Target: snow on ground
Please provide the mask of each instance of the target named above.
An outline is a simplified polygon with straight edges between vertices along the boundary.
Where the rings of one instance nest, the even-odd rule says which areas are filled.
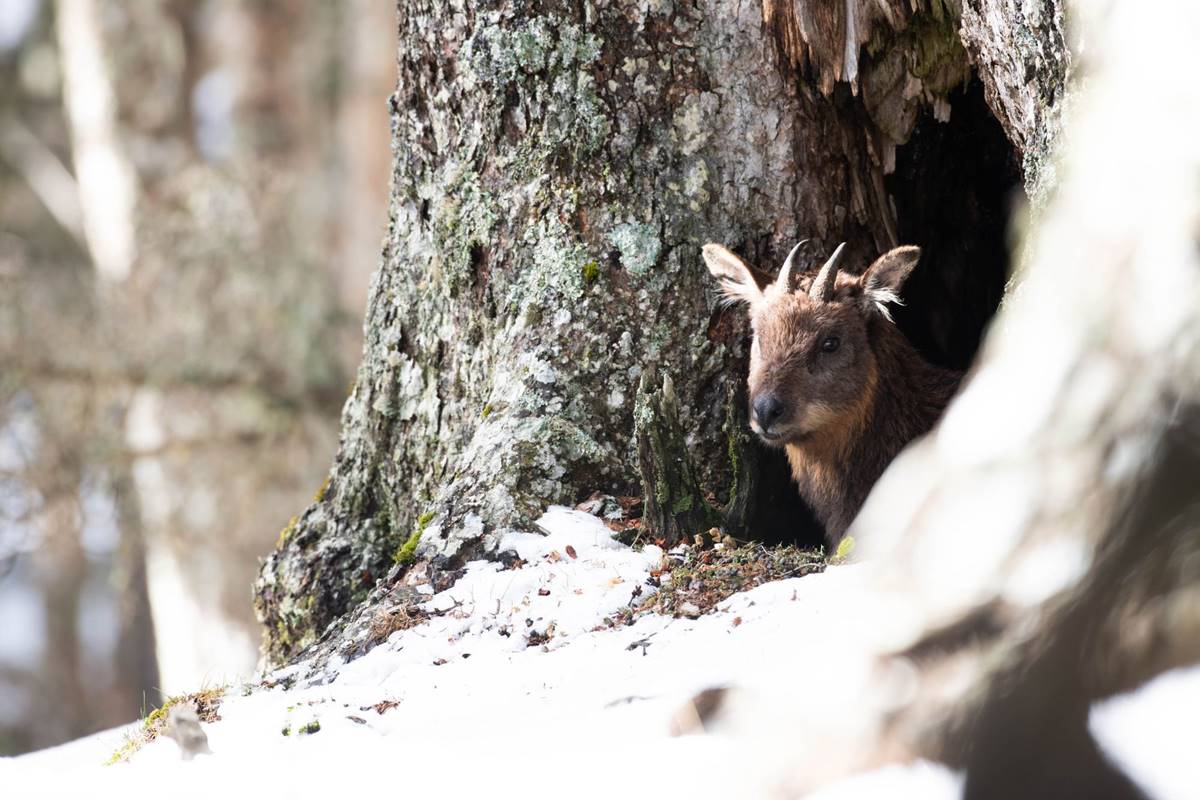
[[[1095,704],[1089,714],[1089,729],[1103,751],[1116,766],[1132,778],[1148,796],[1157,800],[1193,800],[1200,795],[1200,761],[1195,756],[1197,713],[1200,709],[1200,665],[1164,673],[1136,690]]]
[[[99,766],[123,741],[124,730],[110,731],[58,748],[0,762],[3,797],[113,796],[146,798],[166,789],[172,797],[211,797],[215,792],[271,790],[273,797],[361,791],[444,797],[777,797],[797,789],[781,782],[795,753],[818,747],[835,775],[862,735],[854,708],[876,701],[875,686],[904,676],[880,675],[869,655],[907,622],[899,609],[886,621],[864,585],[865,566],[832,567],[822,574],[770,583],[729,598],[712,613],[695,620],[646,615],[628,627],[606,628],[603,619],[655,588],[647,580],[664,555],[652,545],[639,552],[615,542],[599,519],[555,507],[538,521],[548,536],[513,535],[504,543],[527,562],[515,570],[477,561],[451,589],[428,598],[427,610],[445,613],[400,632],[357,661],[331,665],[322,685],[229,692],[219,709],[221,721],[205,724],[212,753],[184,762],[174,741],[163,737],[143,748],[127,763]],[[937,764],[889,768],[827,787],[816,796],[829,800],[880,796],[934,800],[959,798],[961,778]],[[739,701],[704,724],[706,735],[688,735],[697,718],[690,701],[698,691],[731,686]]]
[[[208,796],[214,790],[264,784],[286,791],[388,785],[452,796],[521,792],[525,796],[687,793],[699,797],[752,797],[769,791],[747,775],[779,775],[779,770],[749,770],[756,761],[778,759],[785,747],[760,747],[731,736],[671,736],[673,719],[697,691],[716,686],[753,684],[752,675],[780,683],[782,694],[834,696],[822,688],[842,682],[834,659],[814,659],[806,641],[830,642],[866,625],[854,603],[815,602],[815,598],[851,586],[856,567],[834,568],[823,574],[769,584],[728,599],[717,612],[694,620],[647,615],[631,626],[606,629],[602,620],[629,603],[635,592],[654,592],[646,578],[662,564],[662,551],[650,545],[639,552],[613,541],[609,529],[591,515],[554,507],[539,522],[549,535],[514,534],[504,543],[527,563],[516,570],[477,561],[451,589],[430,597],[427,609],[446,612],[392,636],[361,659],[329,667],[337,676],[324,685],[258,690],[244,697],[235,686],[220,706],[221,721],[205,725],[213,754],[183,763],[175,743],[164,737],[144,747],[128,763],[102,768],[99,763],[122,742],[121,730],[99,735],[67,747],[0,762],[0,785],[21,785],[20,797],[51,796],[76,788],[138,796],[167,780],[185,796]],[[385,700],[399,703],[380,714],[371,707]],[[302,735],[298,730],[316,720],[320,731]]]

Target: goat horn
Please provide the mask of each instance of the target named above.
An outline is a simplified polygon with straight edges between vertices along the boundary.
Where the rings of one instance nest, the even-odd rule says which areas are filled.
[[[790,272],[793,265],[795,255],[799,248],[806,243],[809,239],[804,239],[797,243],[790,251],[780,271],[776,280],[776,284],[785,291],[789,288]]]
[[[831,301],[838,271],[837,263],[846,243],[842,242],[821,268],[810,288],[809,295],[814,300],[825,302]]]

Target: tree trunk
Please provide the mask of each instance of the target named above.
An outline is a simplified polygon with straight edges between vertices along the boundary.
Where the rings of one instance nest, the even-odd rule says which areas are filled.
[[[639,491],[633,405],[640,376],[652,366],[673,380],[700,487],[726,506],[730,525],[765,526],[770,484],[791,488],[783,466],[746,439],[744,407],[730,401],[744,377],[744,322],[719,310],[698,250],[705,241],[721,241],[771,271],[799,238],[813,240],[801,259],[811,265],[845,239],[849,263],[863,266],[913,224],[896,213],[887,188],[902,145],[970,103],[970,64],[957,35],[958,11],[937,1],[912,12],[897,2],[886,25],[872,23],[854,42],[872,53],[852,79],[797,44],[811,33],[794,19],[805,7],[728,3],[548,2],[532,8],[407,0],[400,1],[400,84],[392,100],[394,165],[389,233],[369,301],[363,364],[343,413],[341,447],[323,498],[308,508],[263,568],[255,593],[273,663],[293,658],[357,605],[349,630],[331,629],[321,654],[361,637],[378,602],[400,602],[402,561],[449,574],[468,558],[492,555],[503,531],[528,527],[548,503],[575,503],[595,491],[624,496]],[[979,262],[981,297],[963,357],[969,358],[1003,284],[1003,214],[994,214],[998,200],[951,170],[941,170],[963,184],[960,208],[996,219],[947,218],[960,239],[930,266],[929,303],[962,277],[958,256]],[[955,338],[947,324],[926,331],[933,349]],[[946,161],[974,165],[979,154],[957,147]],[[794,539],[798,517],[786,517],[782,528]],[[1008,146],[1004,141],[999,172],[1007,176]],[[748,504],[761,518],[745,522]]]

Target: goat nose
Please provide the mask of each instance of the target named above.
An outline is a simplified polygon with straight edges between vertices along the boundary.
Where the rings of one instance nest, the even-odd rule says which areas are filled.
[[[758,396],[754,402],[754,412],[760,426],[765,430],[770,430],[773,424],[778,421],[783,412],[783,405],[775,394],[769,393]]]

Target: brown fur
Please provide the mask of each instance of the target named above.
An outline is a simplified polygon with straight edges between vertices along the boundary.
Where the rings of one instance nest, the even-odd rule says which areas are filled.
[[[923,360],[887,317],[880,304],[893,300],[919,256],[917,248],[898,248],[881,257],[860,276],[838,274],[828,302],[808,296],[812,275],[793,280],[799,289],[773,283],[762,288],[756,272],[737,270],[740,259],[719,246],[707,245],[704,256],[714,274],[722,279],[727,297],[749,303],[754,336],[749,377],[752,426],[768,445],[784,447],[801,495],[822,523],[831,546],[841,539],[882,471],[908,442],[931,429],[957,387],[961,375],[932,366]],[[755,400],[767,396],[780,399],[784,412],[766,431],[755,417]],[[825,352],[821,345],[832,336],[840,341],[834,352]]]

